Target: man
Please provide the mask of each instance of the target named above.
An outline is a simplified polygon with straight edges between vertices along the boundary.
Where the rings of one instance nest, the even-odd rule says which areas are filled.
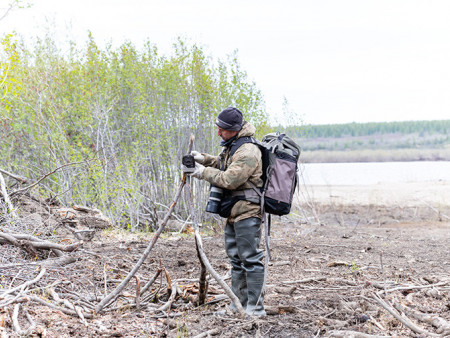
[[[258,195],[252,187],[262,187],[262,165],[261,152],[256,144],[248,143],[242,143],[230,157],[230,152],[233,146],[241,138],[254,136],[255,128],[249,123],[243,120],[242,114],[237,108],[229,107],[222,111],[217,118],[218,136],[222,138],[221,144],[224,148],[220,156],[214,156],[204,153],[193,151],[196,167],[191,176],[208,181],[213,186],[223,189],[224,195],[221,202],[219,214],[227,219],[225,230],[225,247],[232,266],[232,290],[238,298],[249,315],[260,316],[266,315],[263,305],[264,291],[264,264],[262,263],[263,253],[259,248],[261,233],[261,210]],[[232,310],[237,310],[233,302],[230,306]]]

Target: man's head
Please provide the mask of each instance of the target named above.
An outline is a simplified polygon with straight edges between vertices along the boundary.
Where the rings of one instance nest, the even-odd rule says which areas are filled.
[[[223,110],[218,116],[216,120],[216,124],[218,127],[218,135],[225,141],[226,141],[237,135],[242,128],[243,120],[243,115],[238,109],[233,107],[230,107]]]

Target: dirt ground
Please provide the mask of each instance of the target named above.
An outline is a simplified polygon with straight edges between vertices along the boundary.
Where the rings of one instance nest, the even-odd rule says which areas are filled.
[[[137,310],[126,305],[136,292],[136,281],[132,280],[121,298],[103,314],[98,314],[84,323],[78,318],[64,314],[57,310],[31,302],[24,305],[38,326],[32,335],[52,337],[202,337],[325,337],[329,336],[350,337],[364,337],[363,333],[370,335],[398,337],[426,337],[428,333],[450,333],[450,327],[440,326],[425,318],[440,318],[442,323],[450,323],[450,192],[441,186],[449,187],[448,183],[434,182],[421,189],[417,186],[353,187],[307,187],[297,202],[298,206],[289,217],[275,217],[271,233],[271,250],[272,260],[269,267],[265,304],[269,314],[265,317],[239,319],[228,310],[229,301],[221,296],[225,294],[212,278],[209,284],[208,305],[194,306],[200,269],[192,233],[175,233],[165,234],[159,238],[149,257],[137,274],[142,286],[153,277],[158,269],[164,267],[168,274],[159,278],[148,293],[151,301],[149,306]],[[39,285],[43,286],[58,282],[54,289],[67,298],[77,295],[94,305],[106,291],[110,293],[136,263],[152,238],[153,234],[126,234],[121,231],[104,231],[99,231],[74,254],[76,262],[61,268],[48,268]],[[211,264],[221,276],[229,276],[229,264],[225,253],[222,232],[202,228],[203,246]],[[392,308],[406,306],[401,315],[424,332],[418,334],[398,320],[376,300],[378,296]],[[167,276],[180,291],[170,310],[163,312],[154,310],[168,300]],[[27,277],[15,267],[1,270],[2,280],[13,284]],[[0,309],[0,328],[3,314],[3,333],[11,333],[11,309]],[[52,300],[48,294],[36,292],[41,298]],[[18,319],[23,327],[27,326],[24,315]],[[108,310],[121,304],[126,306],[113,311]]]

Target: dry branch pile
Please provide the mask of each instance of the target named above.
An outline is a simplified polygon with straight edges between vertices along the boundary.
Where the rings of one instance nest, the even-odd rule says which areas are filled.
[[[1,170],[0,175],[1,194],[0,201],[0,268],[1,274],[0,287],[0,330],[5,330],[6,323],[12,323],[13,330],[19,335],[27,335],[36,330],[40,332],[42,328],[38,329],[27,307],[28,303],[35,303],[47,306],[67,314],[79,317],[84,323],[87,318],[92,318],[92,312],[89,308],[89,301],[84,301],[82,296],[61,297],[56,290],[64,289],[76,295],[77,291],[67,287],[69,283],[62,278],[66,266],[77,261],[82,253],[82,248],[85,240],[91,240],[97,228],[105,228],[109,223],[98,210],[78,207],[64,208],[42,202],[32,197],[28,190],[37,184],[32,184],[23,188],[18,188],[9,193],[2,173],[22,183],[27,183],[27,179]],[[20,322],[20,316],[28,327],[24,329]]]

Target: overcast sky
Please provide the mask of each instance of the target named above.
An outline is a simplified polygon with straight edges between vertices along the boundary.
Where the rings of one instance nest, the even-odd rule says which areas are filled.
[[[74,1],[52,0],[34,0],[32,8],[14,11],[0,22],[0,32],[4,33],[13,29],[25,36],[42,35],[46,20],[52,22],[63,40],[68,37],[80,41],[86,40],[88,29],[92,32],[98,44],[111,40],[118,45],[125,40],[131,40],[139,48],[146,39],[167,54],[177,37],[181,36],[205,47],[207,53],[216,59],[223,59],[236,49],[243,69],[247,71],[250,80],[255,81],[265,98],[267,111],[275,115],[281,111],[284,96],[288,100],[290,109],[299,115],[305,123],[317,124],[354,122],[450,119],[450,0],[440,0],[231,0],[227,1],[201,0],[194,1],[182,0],[80,0]],[[5,7],[9,0],[0,0],[1,7]]]

